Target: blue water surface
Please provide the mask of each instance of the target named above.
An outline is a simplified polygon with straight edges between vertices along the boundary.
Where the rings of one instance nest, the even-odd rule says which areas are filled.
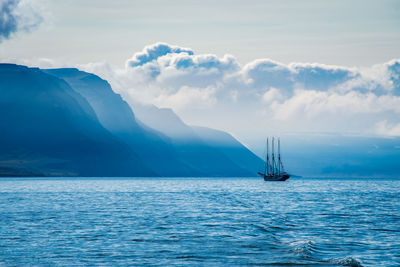
[[[113,266],[140,265],[161,266],[172,265],[221,266],[256,265],[280,266],[400,266],[400,180],[344,180],[292,179],[285,182],[265,182],[259,179],[159,179],[117,179],[91,178],[40,179],[2,178],[0,182],[0,266],[77,266],[90,265]]]

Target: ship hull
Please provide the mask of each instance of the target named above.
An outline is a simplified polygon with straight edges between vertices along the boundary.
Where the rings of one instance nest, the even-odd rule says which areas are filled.
[[[278,175],[266,175],[262,173],[258,172],[258,175],[262,177],[264,180],[265,181],[285,181],[290,178],[290,175],[286,173]]]

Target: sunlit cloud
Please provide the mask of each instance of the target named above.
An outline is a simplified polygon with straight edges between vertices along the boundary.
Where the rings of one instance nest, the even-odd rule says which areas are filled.
[[[365,68],[335,66],[316,63],[294,63],[285,64],[269,59],[258,59],[243,65],[232,55],[217,56],[210,54],[197,54],[192,49],[169,45],[165,43],[157,43],[146,47],[128,60],[125,68],[121,69],[104,62],[77,66],[87,71],[96,73],[110,82],[114,89],[124,97],[132,106],[134,111],[137,102],[154,104],[158,106],[173,109],[188,123],[222,129],[241,136],[248,134],[263,134],[272,129],[279,132],[324,132],[347,133],[366,135],[400,135],[396,128],[400,123],[400,60],[395,60]]]

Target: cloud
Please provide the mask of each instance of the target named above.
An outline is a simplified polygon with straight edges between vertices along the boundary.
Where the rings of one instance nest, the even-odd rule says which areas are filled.
[[[308,63],[292,63],[288,66],[294,70],[293,78],[297,84],[301,86],[306,89],[321,90],[325,90],[329,88],[333,87],[355,78],[358,76],[357,72],[349,68],[315,63],[312,64]]]
[[[400,115],[400,98],[390,96],[386,95],[382,96],[378,96],[370,92],[368,93],[362,93],[355,91],[351,91],[344,94],[328,91],[324,92],[312,90],[297,90],[293,97],[289,98],[282,103],[276,104],[272,107],[274,113],[276,117],[282,120],[298,117],[306,116],[311,119],[318,118],[325,119],[331,115],[340,118],[348,119],[353,116],[363,115],[361,114],[369,115],[390,112],[394,114]]]
[[[391,123],[388,123],[387,120],[383,120],[385,121],[378,122],[376,125],[376,129],[378,133],[384,136],[395,137],[400,136],[400,123],[395,124]]]
[[[295,81],[294,80],[295,70],[285,65],[269,59],[259,59],[249,63],[243,67],[241,74],[249,87],[261,88],[270,87],[279,87],[280,89],[289,90],[293,87]]]
[[[189,55],[193,55],[193,51],[191,49],[187,48],[183,48],[176,46],[172,46],[165,43],[160,42],[155,44],[151,45],[145,47],[142,52],[135,53],[131,59],[127,60],[126,64],[128,68],[129,67],[135,67],[140,66],[158,59],[159,57],[164,56],[168,54],[175,54],[184,53]]]
[[[265,103],[270,104],[275,102],[273,101],[278,101],[282,99],[283,97],[283,96],[280,91],[276,88],[271,87],[268,91],[263,94],[262,99]]]
[[[175,93],[170,95],[165,94],[161,94],[156,98],[154,99],[154,103],[159,106],[174,106],[175,111],[179,111],[183,110],[188,107],[192,109],[199,109],[210,108],[218,102],[215,96],[215,88],[193,88],[184,86]]]
[[[44,21],[41,8],[40,9],[39,4],[31,0],[0,0],[0,41],[5,39],[9,39],[12,35],[20,31],[28,32],[37,27]]]
[[[234,57],[230,55],[226,55],[221,58],[211,54],[207,54],[195,55],[192,49],[169,45],[164,43],[156,43],[156,44],[144,47],[143,52],[135,53],[133,57],[127,61],[126,68],[126,72],[131,76],[135,76],[147,83],[155,82],[167,87],[189,86],[190,87],[208,87],[213,81],[217,82],[227,73],[236,71],[241,68]]]
[[[363,135],[381,135],[385,132],[394,135],[400,135],[396,128],[400,123],[400,60],[395,60],[365,68],[337,66],[314,63],[300,63],[296,62],[285,64],[269,59],[257,59],[242,66],[233,55],[218,56],[211,54],[196,54],[192,49],[161,43],[157,43],[146,47],[128,60],[125,69],[110,67],[107,63],[86,65],[86,70],[95,72],[111,82],[115,90],[132,103],[134,110],[134,101],[140,101],[174,109],[186,122],[227,130],[245,140],[247,135],[252,134],[264,135],[268,132],[324,132],[347,133]],[[380,123],[386,121],[385,129]]]
[[[398,96],[400,96],[400,60],[392,60],[386,64],[386,66],[389,72],[391,84],[392,85],[393,93],[394,94]]]

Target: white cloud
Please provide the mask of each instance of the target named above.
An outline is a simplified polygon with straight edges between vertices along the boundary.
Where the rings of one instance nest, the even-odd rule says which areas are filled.
[[[276,101],[283,99],[283,95],[281,94],[279,90],[273,87],[271,87],[268,91],[263,94],[262,99],[266,104],[270,104]]]
[[[295,74],[295,70],[283,64],[273,61],[269,59],[259,59],[245,65],[242,69],[241,74],[244,80],[249,87],[258,88],[273,87],[277,87],[283,89],[291,89],[294,83],[293,76]]]
[[[389,126],[400,124],[400,62],[396,60],[366,68],[352,68],[314,63],[296,63],[284,64],[268,59],[259,59],[244,65],[239,64],[235,57],[228,55],[221,57],[210,54],[196,54],[192,49],[173,46],[163,43],[159,43],[146,47],[127,61],[126,69],[118,69],[106,63],[89,64],[84,66],[85,71],[92,71],[109,80],[115,90],[132,103],[139,101],[173,109],[187,122],[226,130],[239,136],[245,141],[248,134],[266,135],[268,131],[281,132],[345,132],[355,134],[381,134],[388,132],[393,135],[398,135],[397,126]],[[385,131],[375,125],[385,120],[391,123]]]
[[[400,123],[388,123],[387,120],[383,120],[385,121],[378,122],[376,125],[376,130],[380,135],[394,137],[400,136]]]
[[[131,59],[127,60],[126,65],[128,67],[135,67],[142,66],[159,58],[168,54],[175,54],[184,53],[189,55],[193,55],[193,51],[188,48],[183,48],[176,46],[172,46],[165,43],[160,42],[155,44],[151,45],[145,47],[142,52],[135,53]]]
[[[351,117],[362,115],[369,115],[389,112],[400,115],[400,97],[395,97],[386,95],[378,96],[370,92],[366,93],[361,93],[356,91],[352,91],[342,94],[326,91],[324,92],[312,90],[297,90],[293,97],[289,98],[284,102],[273,106],[275,117],[280,119],[285,120],[301,116],[305,116],[309,118],[314,118],[330,116],[336,116],[345,120]]]
[[[169,95],[162,93],[153,100],[155,104],[160,107],[169,107],[173,106],[176,111],[181,111],[189,107],[192,109],[199,109],[212,108],[217,102],[215,95],[215,88],[194,88],[183,86],[176,93]]]

